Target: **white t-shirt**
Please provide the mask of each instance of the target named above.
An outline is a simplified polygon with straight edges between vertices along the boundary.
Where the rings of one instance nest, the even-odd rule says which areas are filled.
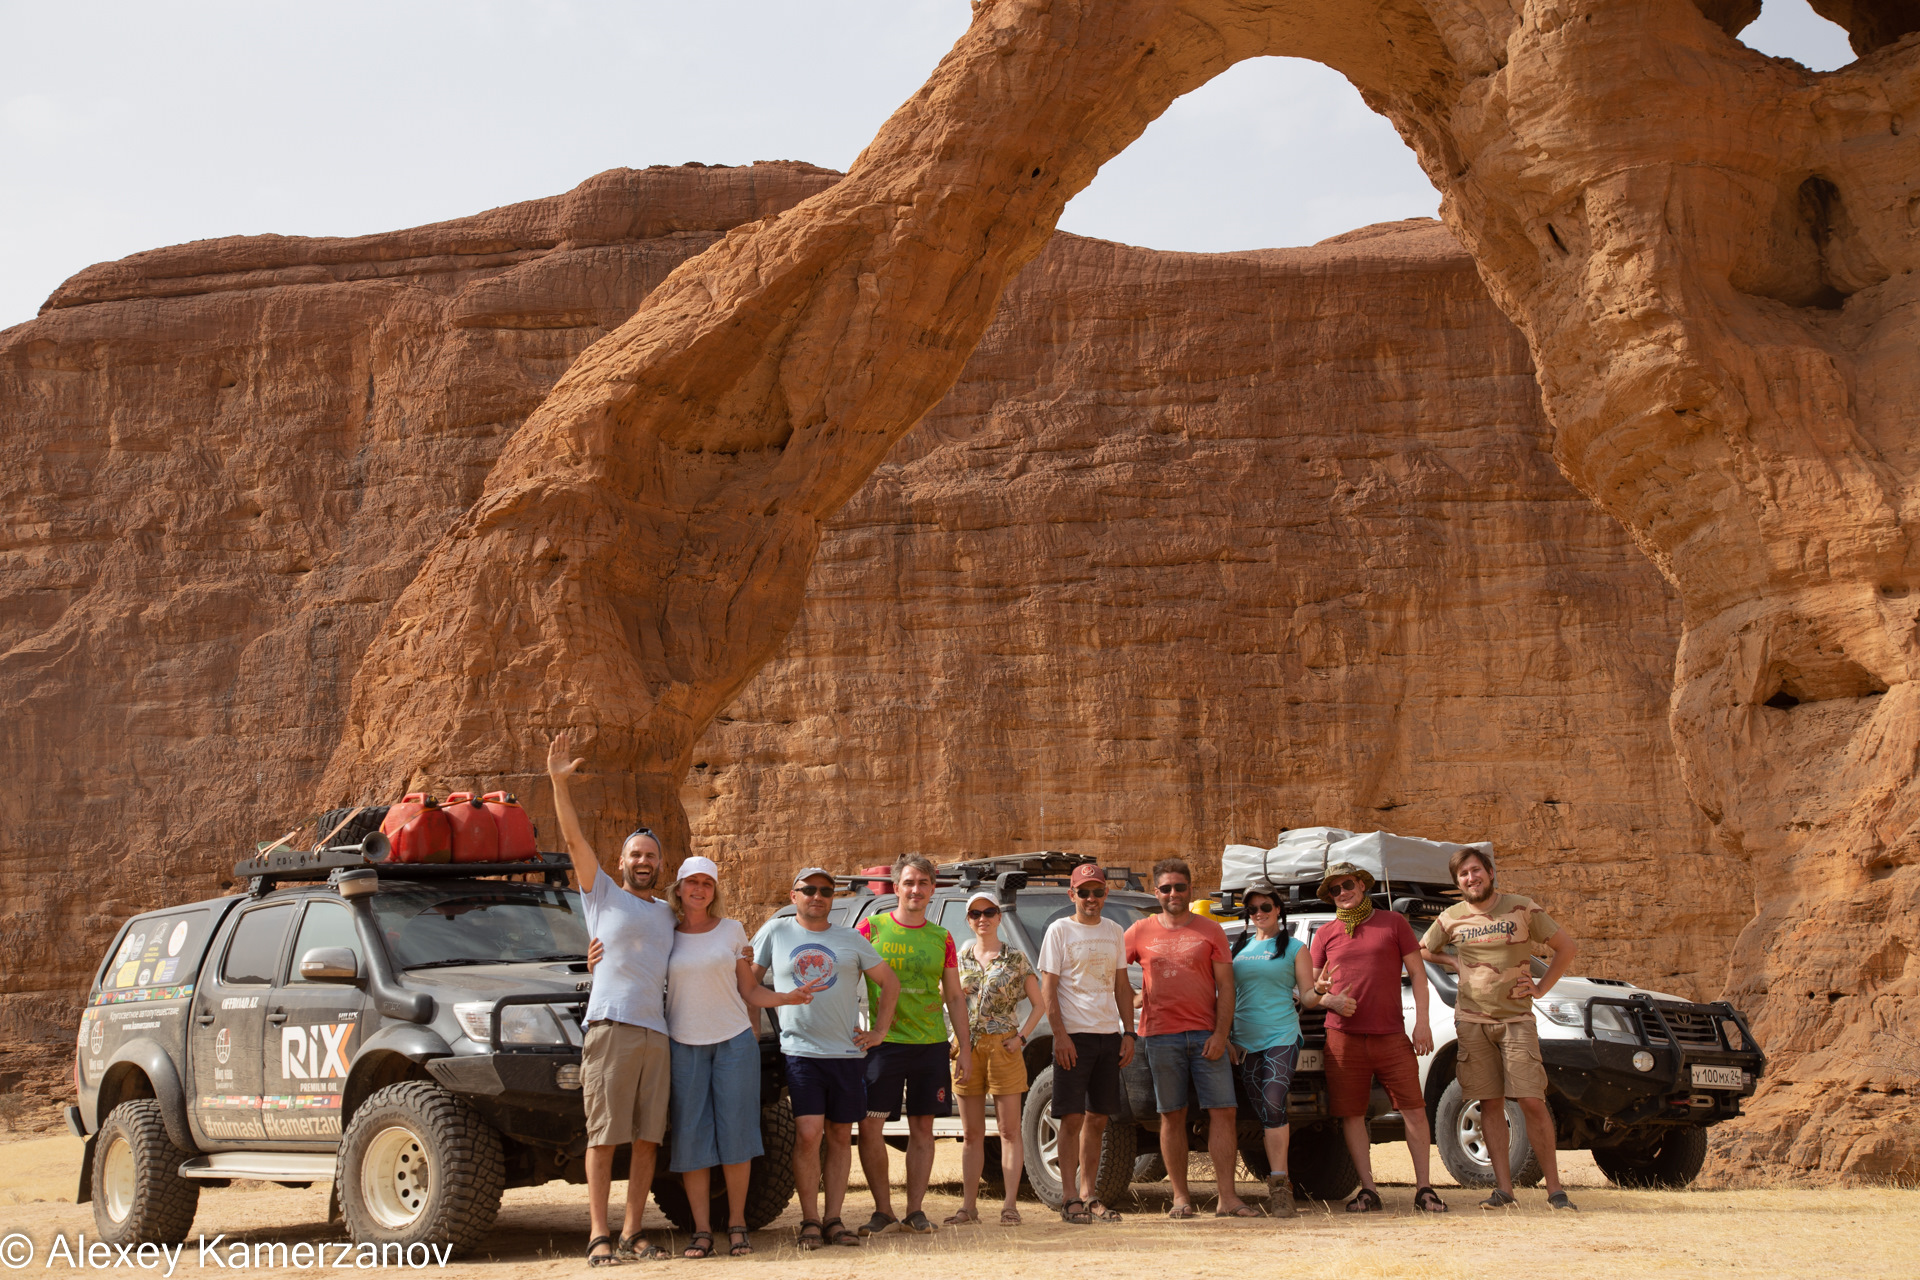
[[[712,929],[699,933],[676,930],[668,966],[667,1011],[670,1039],[689,1046],[722,1043],[752,1028],[753,1020],[737,984],[737,960],[753,958],[745,929],[737,920],[724,917]]]
[[[1058,1000],[1065,1027],[1054,1030],[1080,1034],[1120,1033],[1123,1029],[1115,999],[1115,974],[1124,969],[1125,933],[1117,923],[1103,919],[1097,926],[1084,926],[1071,917],[1062,917],[1049,927],[1040,952],[1039,971],[1059,975]]]

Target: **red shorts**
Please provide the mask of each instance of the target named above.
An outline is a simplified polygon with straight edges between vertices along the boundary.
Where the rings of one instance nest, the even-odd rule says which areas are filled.
[[[1419,1084],[1417,1059],[1410,1041],[1404,1033],[1352,1034],[1330,1028],[1326,1029],[1326,1066],[1331,1114],[1339,1118],[1365,1116],[1374,1080],[1377,1076],[1396,1109],[1403,1114],[1425,1107]]]

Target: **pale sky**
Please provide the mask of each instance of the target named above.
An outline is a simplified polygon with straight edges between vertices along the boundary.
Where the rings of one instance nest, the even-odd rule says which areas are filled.
[[[329,0],[326,4],[0,1],[0,328],[30,319],[57,284],[86,265],[181,241],[236,234],[351,235],[395,229],[561,192],[608,167],[794,159],[844,169],[967,26],[968,0]],[[1243,63],[1177,103],[1070,204],[1060,226],[1069,231],[1158,248],[1212,251],[1306,244],[1372,222],[1436,213],[1438,197],[1390,126],[1336,73],[1297,59]],[[1825,71],[1852,60],[1842,32],[1796,0],[1767,0],[1763,16],[1742,36],[1751,46]]]

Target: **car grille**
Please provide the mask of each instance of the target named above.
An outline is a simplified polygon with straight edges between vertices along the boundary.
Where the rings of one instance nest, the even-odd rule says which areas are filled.
[[[1326,1011],[1322,1009],[1299,1009],[1298,1016],[1304,1044],[1313,1047],[1323,1047],[1325,1043],[1325,1027]]]
[[[1710,1013],[1678,1010],[1670,1006],[1660,1005],[1661,1010],[1678,1044],[1685,1047],[1719,1049],[1723,1047],[1716,1018]],[[1650,1016],[1643,1019],[1649,1040],[1658,1043],[1666,1043],[1666,1035],[1657,1019]]]

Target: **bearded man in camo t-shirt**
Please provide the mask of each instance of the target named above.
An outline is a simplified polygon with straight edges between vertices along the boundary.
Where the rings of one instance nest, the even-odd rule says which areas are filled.
[[[1480,1207],[1494,1210],[1515,1204],[1504,1099],[1518,1101],[1554,1209],[1575,1209],[1558,1179],[1553,1119],[1545,1099],[1546,1081],[1531,1001],[1548,994],[1578,951],[1573,938],[1528,897],[1497,893],[1492,853],[1472,845],[1453,854],[1449,868],[1464,899],[1438,916],[1421,941],[1424,958],[1454,968],[1458,974],[1456,1078],[1465,1097],[1481,1102],[1481,1117],[1497,1187]],[[1546,944],[1554,957],[1542,978],[1532,978],[1533,945]]]

